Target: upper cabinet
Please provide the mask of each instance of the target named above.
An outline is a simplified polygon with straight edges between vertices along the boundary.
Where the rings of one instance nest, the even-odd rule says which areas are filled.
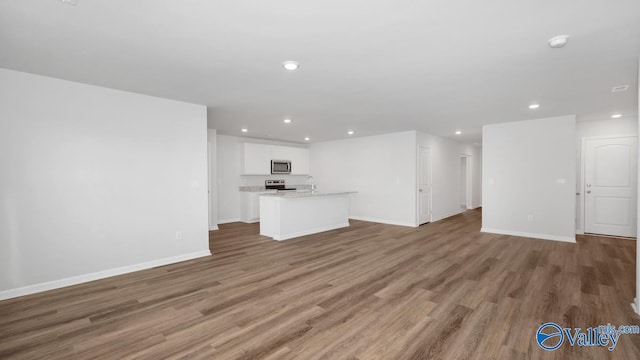
[[[271,175],[271,160],[284,160],[291,161],[292,165],[292,175],[308,175],[310,171],[309,149],[305,148],[272,145],[249,143],[243,143],[243,175]]]
[[[278,146],[272,145],[271,148],[271,159],[274,160],[284,160],[291,161],[292,159],[292,150],[296,148],[284,146]]]
[[[271,164],[270,162],[272,158],[271,151],[271,145],[248,143],[243,143],[243,175],[271,175]]]
[[[290,148],[291,152],[291,157],[290,159],[292,163],[291,174],[294,175],[308,175],[310,172],[309,149],[303,148],[294,148]]]

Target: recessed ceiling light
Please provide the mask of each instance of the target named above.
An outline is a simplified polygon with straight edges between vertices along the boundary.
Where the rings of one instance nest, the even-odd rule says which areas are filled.
[[[457,130],[456,129],[455,134],[458,135],[462,134],[462,131],[461,130]]]
[[[286,122],[287,124],[291,123],[291,119],[287,118],[283,120],[285,124]]]
[[[297,70],[299,67],[299,63],[294,61],[286,61],[281,65],[287,70],[291,70],[289,71]]]
[[[304,139],[305,141],[309,141],[311,139],[309,137],[305,137]]]
[[[529,109],[536,109],[540,107],[540,105],[538,104],[531,104],[530,106],[529,104]]]
[[[244,132],[248,132],[248,129],[246,128],[242,128],[241,131]]]
[[[78,2],[78,0],[60,0],[61,2],[74,6],[76,6]]]
[[[621,118],[622,116],[622,114],[615,114],[611,115],[611,118]]]
[[[349,135],[353,135],[354,133],[354,131],[348,131],[347,134]]]
[[[565,46],[568,41],[569,37],[569,35],[560,35],[552,38],[548,40],[548,43],[551,48],[560,48],[564,46]]]

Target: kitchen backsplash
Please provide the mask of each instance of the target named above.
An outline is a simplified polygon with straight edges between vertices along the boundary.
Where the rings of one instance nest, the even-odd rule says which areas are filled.
[[[286,186],[303,185],[311,185],[307,182],[308,176],[306,175],[272,175],[268,176],[240,176],[240,186],[265,186],[265,180],[270,180],[281,179],[285,180]]]
[[[281,179],[285,181],[287,187],[294,187],[298,189],[311,190],[311,183],[308,182],[308,175],[272,175],[270,176],[240,176],[240,184],[239,191],[261,191],[265,189],[265,180],[270,180]]]

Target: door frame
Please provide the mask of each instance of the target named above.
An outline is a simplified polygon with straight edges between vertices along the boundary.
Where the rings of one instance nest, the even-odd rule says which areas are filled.
[[[579,220],[581,226],[576,226],[576,234],[581,235],[585,235],[585,226],[586,214],[585,207],[586,198],[584,195],[584,190],[586,186],[586,142],[589,140],[600,140],[624,138],[638,138],[638,135],[621,134],[617,135],[589,136],[581,137],[580,160],[580,170],[578,173],[579,178],[576,183],[579,187],[576,191],[576,200],[578,211],[576,220]],[[636,182],[636,194],[638,194],[638,185]],[[640,161],[640,157],[637,153],[637,161]]]
[[[422,165],[422,154],[421,156],[422,149],[429,149],[429,167],[430,165],[429,178],[430,176],[429,182],[431,185],[428,191],[429,193],[429,213],[428,217],[429,223],[433,221],[433,177],[432,148],[428,146],[417,145],[416,152],[417,157],[416,158],[416,194],[416,214],[415,221],[416,227],[420,226],[420,206],[421,202],[420,195],[420,184]]]

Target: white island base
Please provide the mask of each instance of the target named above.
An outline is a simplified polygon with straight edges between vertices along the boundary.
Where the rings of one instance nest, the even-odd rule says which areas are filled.
[[[326,193],[309,192],[305,193],[265,194],[260,196],[260,234],[278,240],[283,240],[349,226],[348,216],[349,212],[349,192],[337,193]]]

